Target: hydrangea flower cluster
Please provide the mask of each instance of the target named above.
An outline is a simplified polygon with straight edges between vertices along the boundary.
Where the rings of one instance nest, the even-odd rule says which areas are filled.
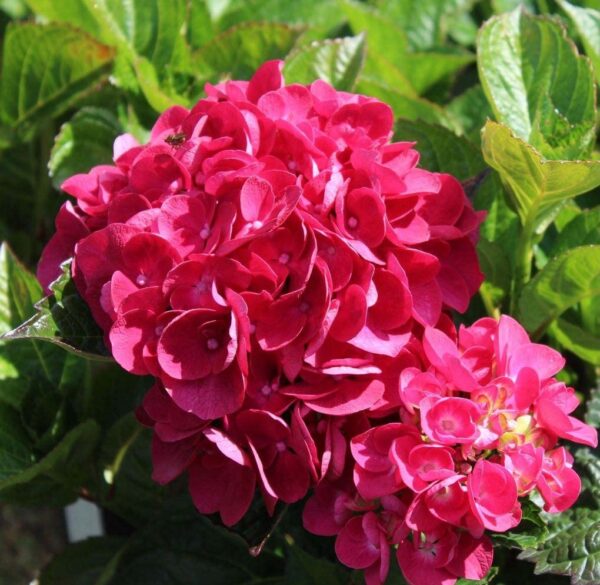
[[[394,119],[390,108],[376,99],[338,91],[320,80],[308,85],[284,85],[279,61],[265,63],[249,82],[229,81],[206,88],[207,96],[190,109],[171,107],[157,121],[146,145],[127,134],[116,139],[113,163],[67,179],[62,188],[77,201],[64,203],[55,222],[57,230],[42,255],[37,275],[46,287],[60,274],[62,261],[73,256],[72,277],[104,333],[113,356],[128,372],[157,379],[138,412],[140,420],[153,428],[153,479],[166,484],[186,471],[193,502],[201,513],[218,513],[226,526],[236,524],[246,513],[258,489],[270,514],[278,501],[296,503],[314,489],[305,506],[304,524],[314,534],[337,536],[336,551],[342,563],[364,571],[368,585],[385,582],[392,550],[411,585],[452,584],[460,577],[481,578],[491,565],[492,545],[484,530],[506,531],[520,522],[519,498],[537,488],[552,513],[572,505],[580,488],[569,454],[556,444],[559,437],[595,445],[596,432],[569,415],[578,403],[571,390],[553,378],[564,362],[555,351],[532,343],[513,319],[483,320],[456,333],[448,312],[465,310],[482,280],[474,247],[482,214],[474,211],[455,177],[418,168],[419,155],[410,142],[390,142]]]
[[[479,581],[487,574],[493,559],[492,542],[484,531],[505,532],[519,525],[522,514],[520,500],[535,490],[542,496],[547,513],[560,513],[573,505],[581,490],[580,478],[572,468],[573,458],[557,441],[562,438],[596,447],[597,431],[569,414],[579,405],[573,389],[553,378],[565,364],[559,353],[549,347],[530,342],[525,330],[513,319],[504,315],[499,321],[484,317],[468,328],[462,327],[455,338],[435,328],[426,328],[423,338],[423,367],[405,367],[399,378],[397,415],[382,421],[371,419],[368,430],[348,438],[354,468],[319,483],[304,510],[304,524],[309,531],[322,535],[337,535],[336,552],[341,561],[352,568],[364,569],[368,585],[384,583],[389,567],[391,547],[396,548],[396,559],[410,585],[452,585],[460,576]]]

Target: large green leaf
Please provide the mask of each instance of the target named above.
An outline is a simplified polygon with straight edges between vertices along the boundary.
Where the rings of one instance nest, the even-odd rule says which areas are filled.
[[[37,345],[37,340],[54,344],[65,350],[81,357],[94,359],[111,360],[110,355],[104,343],[104,334],[93,318],[89,308],[84,300],[80,296],[70,276],[70,264],[66,264],[63,276],[52,284],[53,294],[35,303],[35,314],[9,332],[3,334],[0,338],[5,341],[32,340]]]
[[[106,37],[112,36],[119,45],[126,45],[137,55],[149,60],[159,72],[163,69],[178,65],[181,59],[185,58],[184,40],[181,33],[186,17],[186,0],[130,0],[126,2],[119,0],[94,0],[92,5]],[[91,0],[86,0],[89,6]]]
[[[48,119],[61,114],[88,92],[103,78],[107,76],[113,54],[110,48],[98,42],[81,31],[59,24],[44,26],[29,24],[9,25],[4,41],[2,68],[2,83],[0,89],[0,116],[3,122],[8,125],[22,138],[29,138],[39,125],[47,123]]]
[[[150,104],[159,111],[179,101],[186,101],[179,95],[176,80],[181,73],[189,70],[189,53],[183,33],[186,21],[186,0],[130,0],[126,2],[119,0],[69,0],[65,3],[57,3],[50,0],[31,0],[37,12],[52,21],[69,23],[87,31],[101,41],[117,49],[117,55],[113,77],[118,85],[133,92],[139,92],[139,87]]]
[[[114,140],[122,130],[115,116],[106,109],[86,107],[77,112],[71,120],[63,125],[55,140],[48,166],[55,187],[59,188],[63,181],[74,174],[86,172],[95,165],[112,163],[113,147]]]
[[[573,585],[596,585],[600,580],[600,511],[579,508],[562,515],[551,530],[551,535],[536,548],[522,552],[518,557],[535,563],[535,574],[541,574],[551,573],[570,576]]]
[[[194,71],[202,78],[216,81],[224,77],[236,79],[248,79],[260,65],[269,60],[284,58],[292,49],[303,29],[299,27],[275,23],[252,23],[238,26],[223,33],[210,41],[193,54]]]
[[[588,59],[578,55],[574,44],[569,40],[563,27],[556,21],[543,17],[533,16],[518,8],[514,12],[491,18],[480,31],[478,45],[478,63],[480,79],[497,119],[511,128],[515,134],[535,147],[548,159],[568,159],[587,158],[595,141],[595,120],[596,116],[593,74]]]
[[[572,21],[575,26],[583,44],[586,52],[592,63],[594,68],[597,82],[600,78],[600,11],[589,8],[585,8],[574,5],[564,0],[558,0],[558,4],[566,13]]]
[[[600,245],[584,246],[572,249],[549,261],[543,269],[524,287],[519,302],[519,311],[522,323],[531,332],[538,333],[542,331],[553,321],[560,316],[568,309],[587,299],[600,295]]]
[[[449,173],[461,180],[465,180],[474,176],[484,170],[485,166],[479,149],[466,139],[458,136],[446,128],[421,121],[398,120],[395,127],[395,139],[403,141],[416,141],[416,147],[420,154],[420,166],[432,171]]]
[[[600,161],[568,161],[544,160],[539,152],[522,140],[516,137],[509,127],[488,120],[482,134],[482,147],[485,161],[498,172],[511,198],[513,205],[526,229],[535,232],[542,232],[563,203],[569,199],[591,190],[600,184]]]
[[[70,546],[44,569],[39,579],[40,585],[139,585],[143,583],[150,585],[196,585],[200,583],[215,585],[283,585],[283,560],[267,552],[256,558],[251,557],[242,540],[222,528],[218,528],[190,507],[176,508],[143,529],[137,531],[128,539],[111,537],[90,539]]]
[[[222,528],[218,528],[191,509],[184,509],[181,514],[167,516],[162,520],[154,522],[145,530],[141,531],[131,539],[110,585],[138,585],[145,582],[154,585],[196,585],[200,575],[203,582],[213,585],[249,585],[274,584],[278,582],[277,575],[283,573],[282,560],[266,552],[255,558],[251,557],[243,541]]]
[[[363,34],[355,37],[348,37],[332,40],[316,41],[307,46],[299,47],[288,56],[285,61],[284,73],[287,83],[310,83],[317,79],[321,79],[333,85],[336,89],[349,91],[353,88],[362,66],[365,54],[365,43]]]
[[[130,0],[126,2],[119,0],[65,0],[58,3],[52,0],[27,0],[29,4],[37,13],[54,22],[62,22],[77,26],[107,44],[130,50],[134,55],[146,58],[159,69],[170,65],[180,57],[183,49],[183,40],[181,30],[185,22],[186,12],[186,0]]]

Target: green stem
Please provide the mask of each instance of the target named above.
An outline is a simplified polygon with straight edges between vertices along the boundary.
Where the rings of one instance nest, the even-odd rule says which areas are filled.
[[[480,296],[488,316],[492,317],[499,320],[500,315],[500,311],[494,304],[490,296],[482,286],[479,291]]]
[[[130,447],[132,446],[143,430],[143,426],[138,425],[130,436],[120,449],[117,454],[111,466],[105,470],[105,481],[110,484],[113,485],[117,475]]]
[[[515,272],[511,294],[510,313],[516,315],[520,295],[523,288],[529,281],[531,277],[533,254],[533,242],[534,230],[531,222],[527,222],[523,227],[517,242],[515,261]]]

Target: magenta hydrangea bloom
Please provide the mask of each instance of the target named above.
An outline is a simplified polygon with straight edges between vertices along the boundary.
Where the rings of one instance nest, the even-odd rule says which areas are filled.
[[[153,479],[164,485],[186,472],[191,496],[199,512],[218,515],[228,527],[242,520],[258,490],[270,514],[278,502],[295,503],[312,491],[304,509],[304,527],[315,534],[336,537],[335,551],[343,564],[363,571],[368,585],[384,584],[391,562],[398,562],[410,585],[453,585],[458,578],[481,579],[490,568],[494,551],[486,531],[506,532],[521,520],[520,498],[537,489],[550,513],[571,507],[581,487],[569,453],[557,443],[560,438],[595,446],[596,432],[570,415],[578,404],[572,390],[554,378],[565,362],[557,352],[533,342],[512,318],[484,319],[456,333],[449,311],[465,311],[483,279],[474,250],[482,214],[474,211],[457,179],[421,169],[413,142],[392,142],[392,109],[375,99],[338,91],[320,80],[308,85],[284,85],[279,61],[265,63],[249,82],[231,81],[205,88],[207,95],[190,110],[176,106],[161,114],[146,145],[125,134],[115,141],[113,166],[100,166],[64,181],[63,189],[76,200],[65,204],[56,219],[56,231],[40,261],[38,276],[46,288],[61,272],[61,262],[72,256],[73,279],[104,333],[107,345],[120,366],[135,375],[151,375],[157,380],[138,410],[139,421],[153,428]]]
[[[279,414],[298,400],[321,414],[346,415],[366,409],[392,407],[387,398],[398,376],[396,359],[421,335],[424,327],[443,327],[448,309],[464,311],[482,281],[474,246],[481,215],[473,210],[456,178],[416,168],[420,156],[409,142],[390,142],[394,117],[388,105],[369,97],[337,91],[321,80],[307,86],[284,84],[279,61],[265,63],[249,82],[230,81],[206,88],[207,95],[190,110],[177,106],[168,110],[156,121],[148,144],[141,145],[129,134],[115,141],[113,166],[103,165],[64,181],[63,189],[77,200],[65,204],[56,221],[57,231],[45,250],[37,272],[45,287],[60,273],[60,262],[73,254],[72,273],[78,288],[104,332],[113,357],[130,373],[154,375],[178,407],[206,421],[233,414],[243,408],[263,409]]]

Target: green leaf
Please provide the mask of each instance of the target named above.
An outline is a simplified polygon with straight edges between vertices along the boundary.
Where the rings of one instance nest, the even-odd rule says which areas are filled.
[[[181,33],[186,17],[186,0],[130,0],[126,2],[119,0],[94,0],[93,8],[106,36],[111,36],[118,45],[126,46],[138,56],[148,59],[159,72],[178,66],[185,57],[184,39]]]
[[[537,335],[567,310],[588,298],[592,298],[600,294],[600,245],[574,248],[549,261],[543,269],[524,287],[519,302],[519,309],[522,324],[531,332]]]
[[[593,244],[600,244],[600,206],[592,209],[583,210],[564,226],[552,251],[552,255],[556,256],[574,247]]]
[[[559,22],[545,17],[536,17],[518,9],[513,12],[492,18],[481,29],[478,42],[478,67],[482,85],[497,119],[511,128],[515,134],[539,150],[543,156],[553,159],[568,159],[587,158],[595,141],[595,123],[596,113],[593,75],[588,59],[578,55],[576,48]]]
[[[106,77],[111,63],[113,54],[110,48],[96,41],[82,32],[63,25],[11,24],[7,30],[4,42],[2,68],[2,83],[0,89],[0,118],[15,131],[19,138],[28,138],[50,118],[60,115],[95,87],[99,81]]]
[[[65,22],[82,28],[101,41],[118,50],[113,78],[117,85],[137,94],[140,87],[144,95],[155,109],[161,110],[179,101],[185,101],[173,85],[174,79],[181,73],[189,69],[189,53],[183,33],[186,17],[186,0],[130,0],[126,2],[119,0],[69,0],[64,6],[48,0],[34,0],[40,13],[50,20],[58,22]]]
[[[342,0],[339,4],[353,31],[357,34],[364,33],[367,39],[369,53],[373,52],[378,56],[383,56],[393,66],[398,66],[398,62],[404,60],[409,50],[409,43],[405,30],[395,24],[394,20],[386,16],[379,10],[367,4],[350,0]],[[406,75],[411,74],[407,70]]]
[[[551,531],[550,537],[539,544],[537,548],[524,551],[519,555],[519,559],[524,559],[535,563],[535,574],[542,574],[550,573],[570,576],[572,585],[594,585],[600,581],[600,511],[580,508],[562,514]]]
[[[0,402],[0,483],[7,479],[23,472],[34,462],[31,442],[21,422],[19,413],[9,405]]]
[[[317,79],[321,79],[329,83],[337,89],[348,91],[352,90],[362,67],[365,55],[365,44],[363,34],[355,37],[348,37],[332,40],[316,41],[307,46],[299,47],[285,59],[284,74],[287,83],[311,83]]]
[[[382,11],[385,17],[397,23],[399,27],[406,31],[411,47],[416,50],[426,50],[443,45],[448,29],[448,24],[454,15],[466,12],[472,4],[471,0],[447,0],[443,2],[436,0],[389,0],[382,4]]]
[[[572,323],[566,319],[559,318],[549,326],[549,332],[562,347],[578,356],[584,360],[596,366],[600,366],[600,337],[596,336],[580,326]]]
[[[558,0],[558,4],[567,14],[575,26],[580,37],[586,52],[591,61],[594,68],[597,81],[600,81],[600,11],[589,8],[583,8],[572,4],[564,0]]]
[[[187,32],[187,37],[189,44],[192,49],[196,49],[207,43],[215,36],[216,32],[209,9],[205,0],[191,0],[189,10],[189,24]]]
[[[92,3],[85,0],[62,0],[58,3],[52,0],[27,0],[27,4],[37,15],[41,15],[51,22],[63,22],[74,26],[97,38],[103,38],[103,30],[94,13],[94,7]]]
[[[28,467],[22,467],[15,473],[0,477],[0,500],[28,505],[49,504],[54,501],[63,505],[79,496],[79,487],[89,475],[91,459],[97,444],[101,428],[94,421],[88,420],[71,430],[51,451],[36,462],[30,460]]]
[[[47,297],[36,304],[37,313],[21,325],[0,337],[2,341],[37,340],[51,343],[69,352],[81,357],[112,361],[110,355],[104,344],[102,332],[93,319],[87,305],[79,295],[75,293],[67,296],[59,303],[52,297]]]
[[[249,79],[258,67],[266,61],[283,58],[291,51],[302,31],[302,27],[273,23],[253,23],[245,25],[241,25],[229,30],[213,39],[193,54],[194,71],[202,78],[217,81],[224,77],[236,79]]]
[[[486,217],[480,228],[481,235],[490,241],[502,243],[516,240],[520,228],[518,215],[508,206],[507,198],[499,176],[496,172],[492,172],[484,178],[480,185],[476,188],[473,200],[475,209],[486,211]],[[512,260],[514,251],[505,247],[508,258]]]
[[[493,168],[498,171],[523,225],[529,230],[539,233],[544,230],[564,202],[576,196],[591,190],[600,185],[600,161],[566,161],[544,160],[538,151],[514,135],[508,127],[488,120],[482,134],[482,148],[485,160]]]
[[[475,56],[469,51],[453,47],[448,47],[435,50],[411,53],[407,55],[400,69],[405,73],[419,94],[423,94],[438,83],[451,77],[475,61]]]
[[[112,160],[114,139],[122,132],[121,127],[114,115],[107,110],[93,107],[85,107],[77,112],[71,120],[63,125],[55,140],[48,166],[54,186],[59,189],[63,181],[75,174],[86,172],[95,165],[104,164],[110,164]]]
[[[260,585],[264,582],[274,585],[278,582],[277,576],[283,573],[282,560],[266,552],[255,558],[251,557],[242,540],[225,530],[212,525],[209,520],[199,515],[195,510],[186,508],[179,513],[165,514],[164,518],[151,523],[148,528],[140,531],[131,538],[110,585],[138,585],[145,582],[154,585],[195,585],[201,575],[202,582],[212,585]]]
[[[469,88],[468,90],[455,98],[447,105],[446,110],[457,122],[463,133],[469,140],[475,144],[479,144],[481,139],[481,130],[485,124],[487,118],[491,118],[493,114],[481,86],[479,84]]]
[[[542,511],[538,506],[529,499],[524,499],[521,505],[523,514],[522,521],[516,529],[503,533],[494,534],[494,541],[511,548],[526,549],[535,547],[546,539],[548,534],[547,524],[541,515]]]
[[[444,47],[433,50],[412,52],[405,30],[395,24],[395,19],[372,7],[349,0],[345,0],[340,4],[355,34],[366,33],[368,49],[367,66],[374,69],[381,60],[386,65],[379,69],[380,76],[379,82],[395,88],[394,78],[400,75],[408,79],[416,91],[421,94],[441,80],[456,72],[473,61],[473,54],[461,49]]]
[[[52,0],[27,0],[34,10],[51,21],[67,23],[82,29],[103,42],[130,52],[130,56],[134,55],[148,58],[159,70],[172,64],[180,58],[184,42],[180,33],[186,18],[186,0],[130,0],[126,2],[119,0],[67,0],[57,3]]]
[[[484,170],[485,166],[479,150],[466,139],[458,136],[446,128],[421,121],[417,122],[406,120],[399,120],[395,127],[395,140],[413,141],[417,143],[416,147],[420,154],[420,166],[431,171],[449,173],[461,180],[465,180],[474,176]]]
[[[16,144],[10,148],[0,149],[0,191],[2,199],[2,217],[0,217],[0,241],[8,241],[14,250],[23,261],[31,263],[39,258],[41,251],[41,242],[31,237],[33,233],[45,232],[52,228],[54,217],[58,208],[56,202],[45,200],[40,192],[39,179],[44,165],[39,163],[35,142]]]
[[[0,334],[5,333],[31,316],[34,311],[34,304],[42,295],[42,289],[36,278],[30,273],[25,268],[18,260],[7,244],[3,243],[0,247]]]
[[[54,386],[59,384],[64,364],[65,353],[51,346],[34,340],[7,343],[0,338],[0,356],[13,367],[13,375],[8,371],[0,380],[0,399],[18,408],[31,383],[37,383],[41,379]],[[35,310],[34,303],[42,296],[42,290],[36,278],[20,263],[6,244],[1,244],[0,249],[0,335],[5,334],[31,316]]]
[[[43,570],[37,582],[40,585],[106,585],[113,576],[127,539],[113,536],[91,538],[70,545],[61,553],[55,557]]]
[[[312,585],[316,583],[320,585],[345,585],[349,582],[348,573],[341,564],[331,562],[325,559],[318,558],[311,555],[297,546],[288,546],[286,550],[287,559],[285,573],[285,585]]]

